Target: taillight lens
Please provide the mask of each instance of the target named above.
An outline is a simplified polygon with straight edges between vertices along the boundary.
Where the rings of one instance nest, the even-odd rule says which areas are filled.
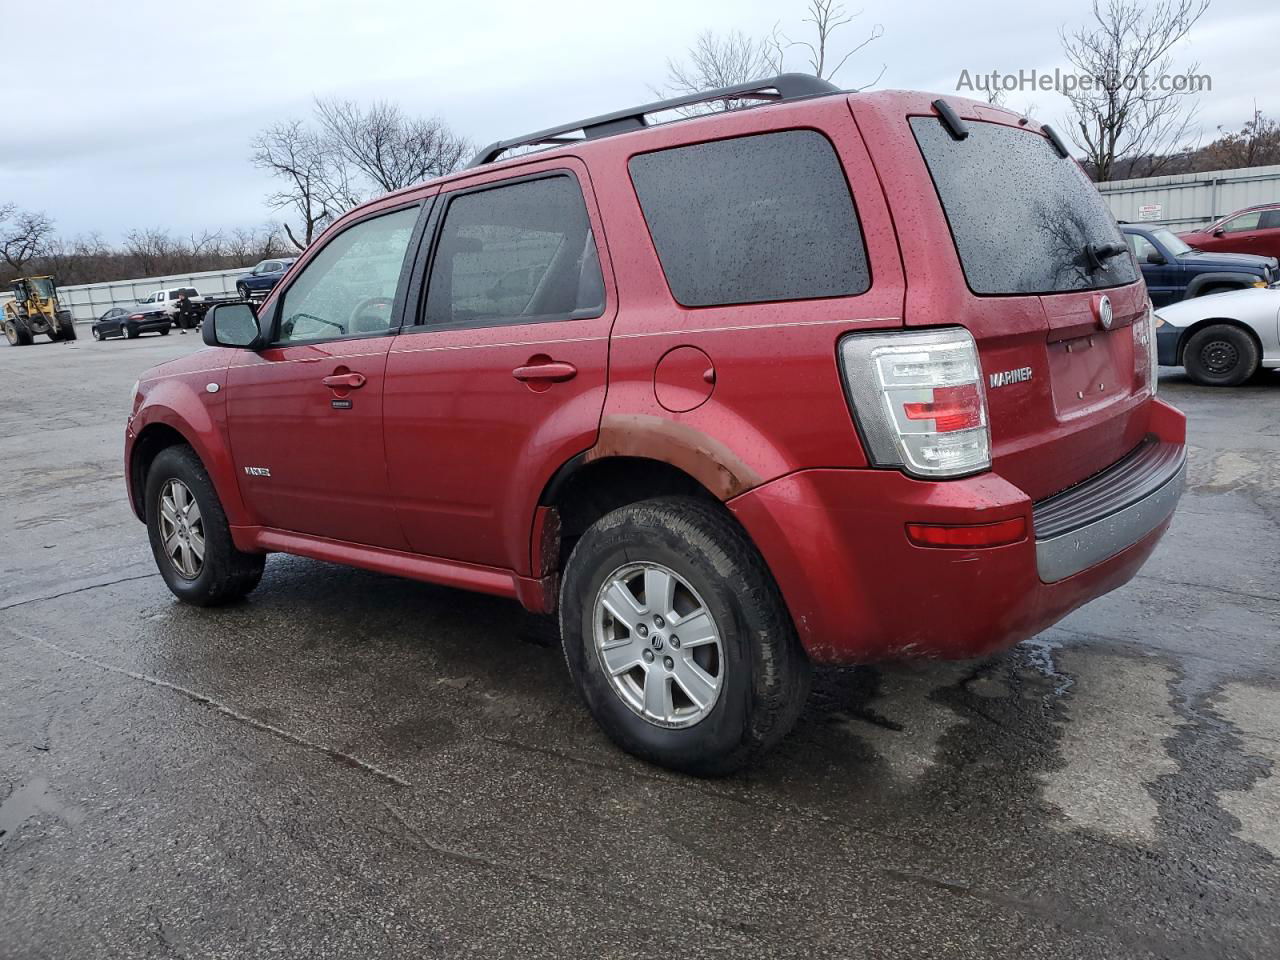
[[[1152,395],[1156,393],[1158,386],[1158,357],[1155,330],[1164,322],[1155,315],[1152,303],[1148,301],[1146,314],[1131,325],[1135,373],[1135,377],[1138,383],[1149,388]]]
[[[1025,517],[1017,517],[993,523],[976,525],[941,525],[910,523],[906,525],[908,537],[914,544],[927,547],[968,549],[992,547],[1017,543],[1026,539],[1027,525]]]
[[[854,413],[867,444],[870,457],[877,466],[898,467],[911,474],[924,477],[946,477],[973,473],[990,468],[990,443],[985,396],[975,341],[964,328],[884,334],[851,334],[840,340],[839,351],[842,372]]]

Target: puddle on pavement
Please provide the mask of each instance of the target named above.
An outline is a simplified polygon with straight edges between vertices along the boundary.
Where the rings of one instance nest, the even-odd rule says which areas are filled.
[[[23,825],[40,814],[48,814],[72,826],[79,824],[85,817],[84,811],[76,805],[63,802],[51,790],[46,780],[42,778],[37,778],[16,787],[0,805],[0,846],[16,835]]]

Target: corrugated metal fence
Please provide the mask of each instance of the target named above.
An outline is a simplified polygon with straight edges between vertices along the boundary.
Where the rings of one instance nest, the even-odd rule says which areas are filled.
[[[1146,222],[1182,229],[1204,225],[1236,210],[1261,203],[1280,202],[1280,165],[1116,181],[1097,185],[1118,221]]]
[[[62,307],[71,309],[76,322],[92,321],[113,306],[128,307],[157,290],[175,287],[192,287],[203,295],[235,292],[235,280],[251,271],[252,265],[223,271],[210,271],[150,278],[123,280],[102,283],[59,287],[59,299]],[[0,294],[0,303],[12,298],[12,294],[7,291]]]

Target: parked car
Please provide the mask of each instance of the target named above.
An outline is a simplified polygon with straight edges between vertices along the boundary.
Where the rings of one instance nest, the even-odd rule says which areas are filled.
[[[277,258],[262,261],[256,265],[250,273],[237,279],[236,289],[241,299],[260,298],[270,292],[298,258]]]
[[[1191,246],[1207,251],[1245,253],[1280,258],[1280,202],[1249,207],[1231,214],[1202,228],[1180,234],[1183,240]]]
[[[1129,247],[1140,267],[1153,303],[1157,308],[1186,299],[1233,290],[1255,287],[1265,287],[1280,278],[1280,264],[1273,258],[1242,254],[1208,253],[1190,246],[1167,228],[1122,224],[1120,228]]]
[[[104,312],[94,323],[91,328],[92,336],[99,341],[115,336],[133,339],[146,332],[158,332],[162,335],[167,335],[172,327],[172,319],[161,305],[140,303],[135,308],[115,307]]]
[[[1156,397],[1154,325],[1144,286],[1105,203],[1053,131],[983,103],[898,92],[850,94],[814,77],[787,75],[617,112],[489,146],[465,170],[365,204],[332,225],[262,305],[218,304],[205,317],[205,351],[148,370],[137,385],[126,432],[125,463],[132,503],[170,591],[192,605],[222,604],[255,589],[268,552],[281,551],[513,598],[533,612],[558,616],[568,668],[591,714],[620,746],[651,761],[703,775],[732,771],[781,738],[803,707],[811,664],[982,655],[1028,638],[1135,575],[1162,536],[1183,488],[1185,417]],[[647,115],[743,97],[770,98],[769,104],[648,126]],[[509,149],[548,147],[504,160]]]
[[[1157,336],[1159,363],[1184,366],[1191,380],[1204,385],[1233,386],[1243,383],[1261,369],[1280,367],[1280,286],[1267,289],[1246,289],[1171,305],[1159,309]]]

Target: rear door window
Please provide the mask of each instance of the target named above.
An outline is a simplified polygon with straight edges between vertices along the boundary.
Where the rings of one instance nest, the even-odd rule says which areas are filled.
[[[629,161],[630,174],[672,295],[683,306],[706,306],[846,296],[864,293],[870,286],[869,266],[853,199],[838,156],[826,137],[814,130],[789,130],[678,147],[637,155]]]
[[[445,212],[430,273],[424,321],[437,326],[513,323],[600,317],[604,308],[604,289],[598,253],[582,193],[575,179],[565,173],[486,187],[452,197]]]
[[[1102,268],[1093,268],[1085,251],[1088,244],[1119,244],[1123,242],[1110,210],[1076,162],[1059,156],[1047,139],[1034,132],[993,123],[968,121],[969,136],[955,141],[936,117],[911,117],[910,124],[937,189],[970,290],[979,295],[1045,294],[1112,287],[1134,282],[1138,277],[1131,257],[1122,254],[1104,261]]]

